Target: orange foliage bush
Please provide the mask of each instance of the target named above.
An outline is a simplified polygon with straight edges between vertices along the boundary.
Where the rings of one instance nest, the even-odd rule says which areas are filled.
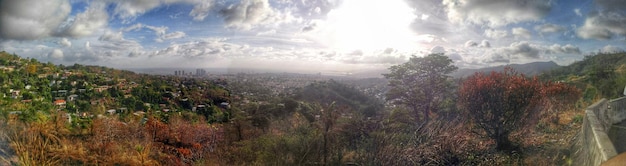
[[[489,74],[477,73],[469,77],[462,84],[459,90],[459,104],[473,125],[478,127],[484,131],[487,136],[495,140],[497,149],[507,149],[512,147],[508,138],[513,131],[518,130],[539,119],[536,115],[555,115],[545,110],[562,109],[561,107],[575,103],[580,96],[580,91],[574,87],[561,83],[542,83],[536,78],[531,79],[514,71],[510,68],[506,68],[503,72],[493,72]]]

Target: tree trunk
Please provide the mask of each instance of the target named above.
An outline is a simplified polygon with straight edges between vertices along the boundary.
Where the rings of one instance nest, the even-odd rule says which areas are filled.
[[[509,139],[508,137],[508,133],[498,133],[498,134],[495,139],[496,143],[496,149],[498,150],[502,150],[509,151],[514,149],[514,145],[512,143]]]

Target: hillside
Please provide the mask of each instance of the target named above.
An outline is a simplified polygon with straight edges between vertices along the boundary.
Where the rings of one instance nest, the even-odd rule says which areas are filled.
[[[207,80],[199,80],[138,74],[128,71],[96,66],[86,66],[78,64],[67,66],[39,62],[35,59],[21,57],[0,51],[0,119],[3,137],[0,138],[0,143],[8,145],[0,148],[2,152],[0,165],[88,165],[97,163],[107,165],[182,165],[202,159],[207,152],[217,141],[216,133],[224,128],[208,126],[207,124],[227,122],[230,118],[230,111],[228,105],[230,101],[229,92],[216,84]],[[192,150],[196,157],[190,157]]]
[[[567,66],[560,67],[541,75],[541,79],[548,80],[567,82],[575,85],[584,91],[583,97],[588,101],[590,101],[596,98],[615,98],[622,95],[624,87],[626,84],[626,53],[612,53],[608,54],[600,54],[587,56],[582,60]]]
[[[322,82],[315,82],[305,87],[298,90],[294,97],[295,99],[300,100],[311,102],[324,103],[330,103],[335,102],[336,105],[341,107],[342,106],[348,107],[352,110],[361,111],[360,113],[368,117],[371,117],[375,115],[377,110],[383,109],[383,105],[382,101],[380,101],[359,91],[353,87],[348,86],[344,84],[339,83],[333,80]]]
[[[451,74],[454,78],[460,78],[469,76],[477,72],[483,72],[488,73],[494,71],[500,71],[504,70],[505,67],[510,67],[519,72],[529,76],[536,75],[540,74],[546,71],[550,71],[551,70],[559,67],[559,65],[552,61],[547,61],[549,62],[535,62],[524,64],[516,64],[506,65],[476,69],[460,69]]]

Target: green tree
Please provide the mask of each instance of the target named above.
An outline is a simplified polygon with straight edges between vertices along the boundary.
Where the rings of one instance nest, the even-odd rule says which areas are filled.
[[[389,85],[391,88],[387,93],[387,100],[399,105],[403,105],[410,109],[416,120],[420,120],[420,114],[423,116],[424,122],[428,122],[430,118],[429,114],[438,111],[443,101],[451,95],[452,90],[452,85],[447,74],[449,74],[458,68],[452,64],[452,60],[442,54],[432,54],[422,57],[412,56],[408,62],[398,65],[391,66],[388,70],[392,71],[388,74],[383,74],[385,78],[389,79]]]

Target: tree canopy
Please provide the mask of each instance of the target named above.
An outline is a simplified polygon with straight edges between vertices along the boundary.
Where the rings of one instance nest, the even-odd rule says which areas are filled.
[[[439,108],[442,102],[451,95],[452,85],[449,80],[450,76],[448,75],[458,68],[452,64],[452,60],[442,54],[431,54],[424,57],[412,56],[408,62],[398,65],[391,66],[389,74],[383,74],[385,78],[389,79],[389,85],[391,88],[387,94],[387,100],[394,104],[407,106],[412,111],[417,120],[422,115],[424,120],[428,121],[430,118],[429,114],[436,112]]]
[[[471,76],[463,82],[459,90],[459,101],[460,105],[465,111],[467,116],[472,123],[484,131],[486,135],[496,141],[496,148],[502,150],[514,147],[508,139],[510,133],[521,126],[530,117],[539,110],[534,107],[540,100],[541,83],[536,79],[529,79],[509,68],[502,72],[493,72],[489,74],[477,73]]]

